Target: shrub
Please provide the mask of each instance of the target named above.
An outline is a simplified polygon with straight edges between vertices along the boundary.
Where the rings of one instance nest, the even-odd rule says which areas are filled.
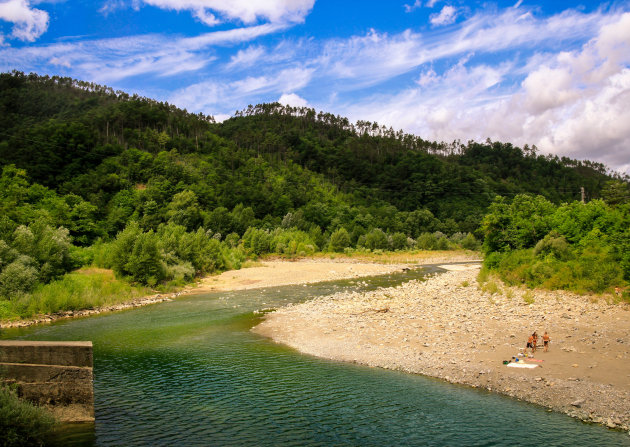
[[[382,230],[378,228],[374,228],[365,235],[365,247],[372,250],[381,249],[387,249],[389,244],[387,236]]]
[[[5,386],[0,385],[0,445],[9,447],[14,446],[43,446],[55,427],[55,421],[52,415],[44,409],[35,406],[25,401],[20,400],[14,391]]]
[[[449,247],[449,242],[448,238],[443,235],[442,236],[438,238],[435,247],[438,250],[447,250],[451,247]]]
[[[395,250],[402,250],[406,248],[407,248],[408,244],[407,236],[403,233],[399,232],[397,232],[392,235],[391,240],[392,249]]]
[[[461,247],[468,250],[472,250],[474,251],[479,250],[481,246],[480,242],[476,239],[472,233],[467,233],[466,235],[460,242]]]
[[[29,292],[34,288],[38,280],[38,273],[34,265],[34,260],[26,255],[21,255],[13,262],[3,269],[0,275],[0,296],[8,298],[14,297],[20,293]]]
[[[148,233],[140,233],[135,240],[131,253],[124,267],[123,273],[130,276],[133,280],[143,284],[154,285],[165,278],[165,273],[157,243],[157,238],[151,229]]]
[[[271,252],[271,248],[272,237],[269,231],[251,227],[249,227],[245,232],[242,239],[244,247],[249,253],[259,255]]]
[[[343,252],[346,248],[350,246],[350,237],[348,232],[345,228],[341,227],[332,233],[330,237],[329,250],[335,252]]]
[[[240,238],[238,234],[233,232],[227,235],[224,241],[228,247],[234,248],[234,247],[238,246],[239,240],[240,242]]]
[[[424,250],[434,250],[437,244],[437,240],[433,234],[429,233],[423,233],[416,239],[416,244],[417,248]]]
[[[571,249],[565,238],[559,235],[556,231],[552,231],[536,244],[534,248],[534,255],[538,257],[552,256],[560,260],[566,260],[570,258],[571,254]]]
[[[225,244],[222,249],[222,256],[225,264],[225,268],[234,270],[242,267],[245,262],[247,258],[245,251],[241,247],[237,247],[231,248]]]
[[[118,234],[111,248],[111,259],[110,257],[111,266],[116,273],[124,276],[128,274],[126,267],[134,247],[135,241],[142,232],[137,222],[132,222],[127,225],[123,231]]]
[[[167,265],[165,269],[166,277],[173,280],[177,282],[184,282],[192,280],[195,276],[195,269],[190,262],[183,262],[179,264]]]

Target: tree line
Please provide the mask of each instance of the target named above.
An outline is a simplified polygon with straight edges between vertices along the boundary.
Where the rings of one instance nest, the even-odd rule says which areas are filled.
[[[534,147],[519,148],[503,142],[438,143],[368,122],[351,123],[345,118],[309,109],[267,104],[251,106],[220,124],[207,115],[188,113],[171,105],[81,81],[16,72],[0,74],[0,279],[0,312],[34,313],[26,297],[83,265],[111,268],[120,278],[149,287],[186,282],[199,275],[228,268],[238,268],[247,257],[271,253],[294,256],[330,251],[477,248],[485,234],[481,222],[488,210],[494,210],[496,197],[511,199],[524,193],[541,196],[555,207],[575,199],[583,185],[591,198],[599,198],[611,184],[627,185],[627,178],[612,173],[600,164],[538,155]]]

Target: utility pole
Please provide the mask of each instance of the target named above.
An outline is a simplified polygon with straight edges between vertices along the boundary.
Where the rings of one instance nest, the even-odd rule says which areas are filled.
[[[581,190],[581,202],[584,203],[585,203],[585,189],[582,185]]]

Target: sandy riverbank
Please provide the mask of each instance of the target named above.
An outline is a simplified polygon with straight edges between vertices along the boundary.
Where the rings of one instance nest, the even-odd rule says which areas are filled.
[[[468,266],[438,275],[425,282],[410,282],[399,287],[364,293],[342,293],[287,307],[267,315],[266,320],[252,330],[305,353],[326,358],[418,373],[476,387],[481,387],[560,411],[581,419],[627,430],[630,426],[630,309],[627,304],[608,304],[603,297],[598,300],[565,292],[533,292],[534,304],[527,304],[524,298],[525,290],[512,288],[501,294],[490,294],[479,290],[476,282],[477,268]],[[543,362],[527,361],[540,366],[533,369],[518,369],[504,366],[502,362],[518,354],[525,344],[528,334],[548,330],[552,339],[550,352],[536,352],[535,359]]]
[[[217,291],[226,291],[294,285],[391,273],[419,263],[426,264],[432,264],[444,262],[463,262],[477,260],[478,254],[471,252],[427,252],[419,254],[413,254],[385,257],[381,259],[375,258],[371,261],[358,257],[347,257],[304,259],[294,261],[278,260],[272,260],[264,261],[253,267],[229,271],[202,279],[192,292],[197,293]]]

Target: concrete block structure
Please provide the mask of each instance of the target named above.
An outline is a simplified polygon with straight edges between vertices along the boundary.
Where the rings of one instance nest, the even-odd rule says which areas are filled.
[[[0,341],[0,380],[17,386],[19,396],[50,409],[61,421],[94,421],[93,366],[93,348],[90,342]]]

